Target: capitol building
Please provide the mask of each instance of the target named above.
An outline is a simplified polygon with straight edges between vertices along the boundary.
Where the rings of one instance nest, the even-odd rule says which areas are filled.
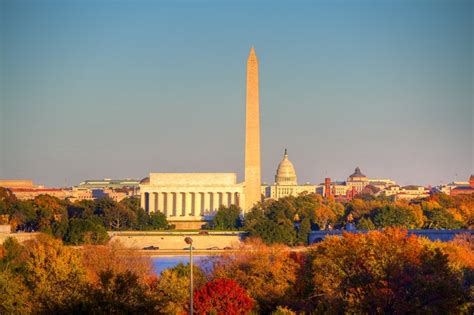
[[[283,158],[279,164],[276,172],[275,179],[275,183],[271,185],[262,185],[261,189],[262,195],[266,198],[277,199],[288,196],[296,196],[304,192],[309,193],[315,193],[316,189],[315,185],[308,184],[302,185],[298,185],[296,172],[292,162],[289,160],[286,148],[285,150]]]

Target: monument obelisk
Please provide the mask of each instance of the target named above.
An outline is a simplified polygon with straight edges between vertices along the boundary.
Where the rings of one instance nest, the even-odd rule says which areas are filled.
[[[250,210],[255,204],[261,200],[261,176],[260,153],[260,129],[259,106],[259,92],[258,61],[253,46],[248,57],[247,65],[246,88],[246,122],[245,145],[245,175],[244,184],[245,202],[244,211]]]

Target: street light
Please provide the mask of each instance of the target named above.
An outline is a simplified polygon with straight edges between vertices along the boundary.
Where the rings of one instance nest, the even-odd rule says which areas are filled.
[[[186,237],[185,240],[186,244],[190,245],[189,246],[190,254],[190,313],[191,315],[194,313],[193,310],[193,260],[192,255],[193,245],[192,247],[193,241],[191,237]]]

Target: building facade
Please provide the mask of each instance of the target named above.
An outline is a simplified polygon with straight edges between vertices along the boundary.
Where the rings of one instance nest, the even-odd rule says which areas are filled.
[[[471,175],[469,181],[468,185],[460,185],[450,190],[450,195],[454,196],[458,195],[467,194],[473,194],[474,192],[474,175]]]
[[[331,182],[331,178],[326,178],[324,183],[317,186],[316,188],[316,192],[323,195],[327,197],[330,196],[336,197],[339,200],[349,200],[358,194],[363,193],[365,188],[368,186],[373,186],[377,190],[382,191],[388,188],[388,187],[396,185],[395,181],[388,179],[384,178],[380,179],[376,178],[369,178],[361,172],[360,168],[356,167],[353,173],[349,175],[346,181],[339,181]]]
[[[272,185],[262,185],[262,195],[266,198],[277,199],[288,196],[296,196],[304,192],[309,193],[316,193],[316,186],[309,184],[302,185],[298,185],[296,173],[295,169],[292,162],[288,158],[287,150],[285,148],[285,152],[283,158],[279,164],[276,172],[275,179],[275,183]]]
[[[149,213],[156,212],[160,212],[164,214],[170,222],[174,224],[185,223],[201,222],[211,220],[220,206],[224,206],[235,205],[239,206],[243,205],[245,201],[243,191],[243,185],[237,183],[237,177],[235,173],[150,173],[150,176],[140,181],[141,206]]]

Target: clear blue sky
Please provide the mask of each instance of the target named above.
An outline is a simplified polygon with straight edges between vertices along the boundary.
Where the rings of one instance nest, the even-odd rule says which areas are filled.
[[[254,44],[260,62],[262,165],[264,181],[271,182],[285,147],[296,168],[299,182],[322,182],[324,176],[343,180],[358,165],[368,177],[392,178],[403,184],[436,184],[465,179],[474,172],[473,133],[473,1],[97,1],[19,1],[1,0],[1,47],[0,178],[30,178],[39,183],[52,186],[72,185],[89,178],[141,178],[152,172],[236,172],[242,180],[244,153],[245,65],[249,49]]]

